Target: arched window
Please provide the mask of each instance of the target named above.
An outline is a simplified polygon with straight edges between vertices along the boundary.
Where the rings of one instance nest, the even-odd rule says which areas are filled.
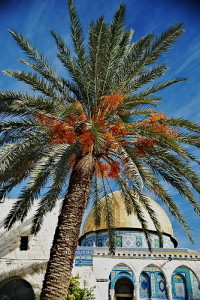
[[[198,281],[197,278],[193,272],[191,272],[191,283],[192,289],[193,299],[200,300],[200,286]]]
[[[16,278],[14,279],[6,280],[5,283],[1,283],[0,292],[0,299],[3,300],[8,300],[12,299],[19,300],[35,300],[35,298],[33,290],[30,284],[26,281],[22,279]]]
[[[114,296],[115,294],[115,299],[120,300],[131,300],[133,299],[134,289],[134,282],[135,282],[133,273],[132,271],[127,265],[123,264],[117,264],[112,270],[109,277],[110,280],[109,285],[109,294]]]
[[[179,299],[183,300],[182,299],[186,300],[187,298],[187,294],[185,278],[182,274],[176,273],[178,274],[174,274],[173,279],[173,296],[175,299]]]
[[[166,287],[166,281],[161,269],[154,265],[150,265],[146,267],[145,267],[142,272],[140,276],[140,298],[143,299],[147,300],[152,299],[168,299]]]
[[[172,290],[173,298],[179,300],[191,300],[189,299],[196,300],[200,300],[200,296],[199,285],[197,278],[193,272],[188,268],[184,266],[182,266],[175,269],[172,276]]]
[[[140,297],[143,298],[149,298],[151,297],[151,293],[150,278],[148,274],[144,272],[142,272],[140,276]]]

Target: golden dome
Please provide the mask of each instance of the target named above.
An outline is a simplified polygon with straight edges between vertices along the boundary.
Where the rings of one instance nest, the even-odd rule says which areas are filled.
[[[138,218],[134,212],[128,216],[126,209],[122,196],[121,191],[117,191],[112,194],[108,194],[111,198],[111,203],[113,211],[113,214],[115,218],[115,228],[124,228],[139,229],[143,229]],[[160,221],[161,225],[162,232],[169,235],[173,238],[173,231],[171,223],[167,215],[160,205],[149,197],[148,198],[151,206],[156,213]],[[106,230],[107,228],[106,222],[105,218],[103,214],[101,216],[101,225],[97,228],[95,225],[93,210],[93,208],[87,216],[83,227],[82,236],[90,232],[102,230]],[[155,226],[149,214],[145,208],[143,208],[143,213],[146,220],[148,224],[148,229],[151,231],[156,231]],[[105,198],[101,198],[102,208],[102,213],[105,207]]]

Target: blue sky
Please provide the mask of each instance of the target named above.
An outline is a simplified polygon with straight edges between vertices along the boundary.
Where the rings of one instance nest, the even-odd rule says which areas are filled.
[[[166,73],[165,78],[183,77],[187,77],[188,81],[174,85],[159,93],[163,98],[163,102],[160,106],[160,110],[165,112],[169,116],[182,117],[196,121],[200,121],[200,85],[199,81],[200,77],[200,36],[199,32],[200,24],[200,6],[197,1],[169,0],[124,0],[127,7],[127,28],[133,28],[135,32],[132,40],[137,40],[149,32],[158,35],[172,25],[183,21],[186,32],[178,41],[162,60],[166,62],[170,68]],[[17,47],[15,42],[7,31],[7,29],[11,29],[21,32],[37,46],[46,56],[55,68],[59,74],[65,75],[64,70],[56,57],[56,47],[48,29],[53,29],[64,38],[66,42],[70,44],[69,20],[66,2],[65,0],[34,0],[30,1],[24,0],[0,0],[0,70],[9,69],[23,70],[24,66],[16,60],[20,58],[24,58],[22,51]],[[91,20],[95,20],[99,16],[103,14],[107,22],[109,22],[121,1],[117,0],[74,0],[76,7],[87,35],[87,26]],[[169,190],[174,196],[177,202],[181,207],[183,212],[192,228],[195,244],[192,245],[178,223],[171,217],[175,235],[179,242],[179,247],[186,247],[198,250],[200,251],[200,226],[199,217],[193,213],[193,209],[171,188]],[[0,89],[17,90],[28,90],[27,86],[19,82],[0,73]],[[12,193],[10,197],[16,197],[16,193]]]

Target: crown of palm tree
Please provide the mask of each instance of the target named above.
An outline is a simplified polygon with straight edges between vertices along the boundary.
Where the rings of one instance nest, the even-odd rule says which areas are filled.
[[[44,215],[53,209],[57,200],[61,195],[73,169],[79,159],[85,157],[84,164],[90,164],[92,156],[94,166],[92,184],[92,195],[96,204],[95,212],[97,225],[99,224],[101,209],[100,199],[103,194],[106,198],[107,208],[106,215],[111,242],[113,246],[112,230],[115,226],[108,194],[112,189],[112,178],[122,191],[128,212],[136,211],[150,246],[150,241],[147,224],[142,212],[140,201],[149,212],[161,240],[162,236],[160,222],[143,191],[149,190],[165,202],[171,212],[178,220],[191,238],[191,232],[180,210],[160,181],[161,179],[169,183],[187,200],[193,205],[195,211],[200,214],[200,207],[191,188],[200,193],[199,177],[190,166],[191,161],[200,163],[188,149],[188,145],[199,147],[200,143],[199,139],[200,125],[183,119],[170,118],[155,109],[161,99],[153,94],[173,84],[186,79],[177,78],[159,83],[150,83],[164,75],[167,68],[166,64],[154,64],[174,43],[183,33],[182,24],[178,24],[170,28],[156,39],[153,34],[148,34],[136,42],[132,42],[133,31],[124,29],[125,7],[121,4],[109,26],[102,17],[90,25],[88,43],[86,47],[81,25],[71,0],[69,4],[71,23],[71,30],[74,48],[74,54],[60,37],[53,30],[51,33],[58,47],[58,57],[67,70],[72,79],[68,80],[57,74],[43,56],[25,37],[14,31],[9,31],[27,56],[28,60],[19,60],[33,70],[33,72],[6,70],[4,73],[26,83],[36,92],[32,95],[20,92],[0,91],[0,114],[6,118],[1,123],[1,146],[0,163],[1,197],[5,196],[17,185],[27,178],[27,185],[23,188],[18,200],[5,220],[5,225],[8,229],[18,220],[23,221],[35,199],[39,196],[42,189],[50,180],[51,184],[48,191],[40,201],[33,222],[32,232],[36,233],[41,227]]]

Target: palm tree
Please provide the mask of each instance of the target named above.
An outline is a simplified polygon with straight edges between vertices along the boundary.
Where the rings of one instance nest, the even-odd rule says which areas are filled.
[[[71,80],[58,76],[44,57],[27,39],[17,32],[9,31],[29,59],[20,61],[31,68],[33,72],[6,70],[4,73],[28,84],[35,91],[32,95],[22,92],[0,91],[0,113],[4,118],[1,122],[1,144],[0,165],[1,197],[5,196],[22,181],[26,180],[26,185],[22,190],[19,198],[5,220],[5,227],[9,230],[16,221],[23,221],[34,202],[40,194],[42,189],[48,182],[49,189],[40,201],[33,220],[32,233],[35,234],[40,230],[44,216],[53,209],[59,198],[64,194],[61,211],[59,216],[41,295],[41,299],[65,299],[78,240],[83,215],[90,195],[92,195],[95,207],[96,224],[99,225],[101,212],[101,195],[106,197],[106,217],[110,242],[110,251],[114,250],[114,221],[110,199],[107,195],[112,189],[112,182],[116,183],[122,192],[128,213],[135,211],[141,223],[150,248],[151,244],[147,224],[142,212],[141,203],[148,210],[157,230],[161,244],[162,240],[161,225],[144,192],[150,191],[164,202],[192,239],[190,229],[175,202],[162,185],[160,179],[169,183],[193,206],[198,215],[200,207],[191,188],[200,193],[199,177],[191,167],[189,162],[199,163],[187,146],[199,147],[200,143],[199,139],[200,125],[183,119],[169,118],[155,109],[160,99],[155,93],[175,83],[185,80],[177,78],[159,83],[150,84],[164,74],[167,68],[166,64],[154,64],[168,50],[183,33],[182,24],[178,24],[170,28],[156,39],[152,34],[148,34],[136,42],[132,43],[133,30],[125,30],[125,7],[121,4],[116,12],[110,25],[105,22],[103,16],[90,25],[87,46],[83,36],[83,31],[72,0],[68,1],[71,23],[71,32],[74,48],[74,55],[62,39],[53,30],[51,33],[58,47],[58,57],[69,73]]]

